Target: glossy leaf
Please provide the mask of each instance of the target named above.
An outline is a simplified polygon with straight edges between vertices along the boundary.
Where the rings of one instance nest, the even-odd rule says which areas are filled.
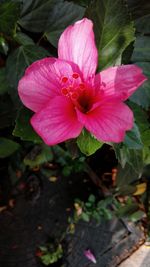
[[[142,149],[143,145],[141,139],[140,133],[137,125],[135,123],[134,126],[132,130],[127,132],[125,138],[124,142],[123,143],[130,149]]]
[[[128,163],[134,170],[138,175],[141,173],[144,165],[143,160],[143,154],[142,150],[136,149],[131,149],[127,148],[124,144],[113,144],[114,150],[117,158],[123,169],[126,165]]]
[[[135,103],[134,103],[130,101],[128,101],[128,104],[129,106],[132,110],[134,114],[134,118],[136,123],[137,124],[141,134],[150,127],[150,124],[148,120],[148,114],[144,111],[146,110],[141,109],[143,108],[141,107]]]
[[[144,16],[148,14],[149,14],[150,8],[150,1],[144,0],[140,1],[142,0],[127,0],[127,2],[128,6],[133,18],[136,19]]]
[[[45,57],[49,55],[48,51],[43,48],[36,45],[24,45],[26,46],[21,46],[15,50],[12,54],[10,54],[7,60],[7,64],[6,68],[7,74],[7,78],[9,82],[11,87],[17,88],[17,85],[19,80],[23,75],[26,68],[33,62],[37,60]]]
[[[61,0],[45,0],[43,1],[39,0],[33,1],[35,0],[23,0],[23,6],[22,10],[21,19],[19,20],[19,24],[24,28],[27,30],[35,32],[44,32],[47,38],[53,45],[57,45],[57,42],[59,37],[61,33],[67,26],[80,19],[83,17],[85,11],[84,7],[82,7],[74,3]]]
[[[144,83],[130,98],[130,100],[146,109],[150,106],[150,62],[139,62],[137,63],[136,61],[136,64],[142,68],[144,73],[148,79],[148,80],[144,82]]]
[[[51,43],[55,46],[57,46],[58,40],[60,36],[63,31],[68,25],[72,24],[76,21],[81,19],[83,17],[85,10],[83,7],[73,4],[75,3],[65,1],[65,2],[60,3],[54,7],[52,15],[48,17],[48,22],[47,26],[45,30],[45,35],[49,41]]]
[[[133,222],[142,221],[140,220],[146,217],[146,213],[144,211],[140,210],[139,210],[135,212],[129,216],[129,220],[131,220]]]
[[[134,49],[131,60],[134,62],[150,62],[150,37],[148,36],[138,36],[136,39],[134,46]]]
[[[150,33],[150,14],[148,14],[139,18],[135,21],[136,29],[137,31],[141,33],[148,34]]]
[[[8,83],[6,73],[6,69],[5,68],[1,68],[0,71],[0,95],[2,95],[7,92],[8,92],[10,88]]]
[[[20,6],[18,2],[10,1],[6,0],[6,1],[0,3],[0,32],[5,33],[7,35],[12,35],[14,30],[19,16],[20,11]]]
[[[7,94],[5,94],[0,97],[0,129],[10,126],[12,126],[14,124],[16,113],[16,107],[14,106],[12,101],[9,95]]]
[[[94,24],[95,33],[97,46],[99,53],[99,64],[98,69],[102,69],[116,64],[116,62],[120,57],[125,49],[134,39],[134,29],[133,24],[130,19],[127,8],[123,1],[113,0],[115,1],[107,0],[94,0],[89,7],[86,14],[89,18],[93,20]]]
[[[145,146],[143,150],[143,161],[145,165],[146,165],[150,164],[150,147],[146,146]]]
[[[20,147],[19,144],[9,139],[8,139],[1,137],[0,138],[0,158],[4,158],[9,156],[15,152]]]
[[[146,130],[142,133],[142,136],[141,134],[143,144],[148,147],[149,145],[150,147],[150,128]]]
[[[14,37],[14,38],[19,44],[24,46],[27,45],[34,45],[34,41],[27,35],[21,32],[17,32]]]
[[[90,133],[85,130],[84,130],[77,139],[77,144],[80,149],[82,153],[88,156],[89,156],[96,152],[103,144],[103,143],[99,141],[92,136],[91,135]]]
[[[24,159],[24,164],[32,168],[39,165],[49,161],[52,161],[53,157],[52,151],[51,147],[49,147],[45,145],[36,145],[26,156]]]
[[[9,47],[8,43],[4,37],[0,36],[0,53],[4,54],[5,55],[9,54],[8,53]]]
[[[124,205],[126,206],[121,206],[121,208],[117,210],[117,213],[116,211],[117,216],[122,218],[123,217],[127,217],[138,210],[138,208],[139,208],[137,203],[132,203],[128,204]]]
[[[32,141],[36,143],[41,143],[42,141],[40,137],[36,134],[32,127],[30,123],[30,119],[33,114],[31,111],[25,108],[22,108],[19,112],[18,116],[16,120],[16,125],[13,132],[13,135],[19,137],[23,140],[28,141]]]

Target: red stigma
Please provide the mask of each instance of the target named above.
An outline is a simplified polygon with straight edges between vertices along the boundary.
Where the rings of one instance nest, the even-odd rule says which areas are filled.
[[[65,75],[63,78],[62,76],[62,82],[65,83],[69,80],[68,79]]]
[[[74,101],[75,100],[78,98],[78,93],[77,92],[73,92],[71,95],[71,97]]]
[[[85,86],[82,82],[80,85],[79,83],[79,88],[82,90],[86,89],[85,88]]]
[[[62,94],[66,96],[68,93],[68,89],[66,88],[62,88],[61,91]]]
[[[72,77],[75,79],[79,78],[79,74],[77,73],[73,73]]]

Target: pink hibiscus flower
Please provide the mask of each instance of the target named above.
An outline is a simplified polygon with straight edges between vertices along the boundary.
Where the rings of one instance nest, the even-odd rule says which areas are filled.
[[[123,103],[146,79],[139,67],[135,65],[126,65],[111,67],[97,74],[96,73],[98,58],[98,54],[94,39],[93,24],[91,20],[85,18],[75,23],[73,26],[67,27],[60,37],[58,45],[58,59],[51,57],[46,58],[37,61],[27,68],[25,74],[19,83],[18,91],[23,104],[35,113],[31,119],[31,124],[36,132],[39,134],[46,144],[50,145],[54,145],[72,138],[79,136],[84,127],[99,140],[106,142],[119,142],[123,141],[125,135],[125,131],[130,130],[133,126],[133,114],[127,105]]]

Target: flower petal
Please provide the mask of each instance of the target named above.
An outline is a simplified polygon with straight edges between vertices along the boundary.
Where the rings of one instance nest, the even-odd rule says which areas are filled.
[[[136,89],[145,81],[148,79],[143,75],[142,70],[142,69],[135,65],[123,65],[121,66],[111,67],[103,71],[96,75],[95,80],[95,84],[96,88],[100,88],[102,84],[102,86],[104,91],[104,95],[107,96],[114,96],[119,99],[122,100],[126,100],[129,96],[133,94]]]
[[[60,59],[71,61],[77,64],[83,73],[85,79],[95,73],[97,65],[98,58],[98,54],[97,49],[95,45],[93,29],[93,25],[92,21],[86,18],[83,19],[77,22],[72,26],[67,27],[67,28],[62,34],[59,40],[58,47],[58,55]]]
[[[99,140],[100,140],[107,142],[114,142],[118,143],[123,141],[125,135],[125,131],[130,130],[133,126],[133,114],[132,112],[127,105],[119,101],[111,100],[107,101],[103,101],[102,104],[93,110],[86,114],[81,113],[79,110],[77,110],[78,120],[83,124],[86,129],[90,132]]]
[[[62,85],[61,83],[61,79],[64,75],[67,76],[72,75],[72,73],[77,71],[78,69],[79,71],[78,66],[73,63],[69,63],[65,61],[54,58],[44,58],[44,59],[36,61],[28,67],[23,77],[20,81],[18,87],[18,89],[19,95],[24,105],[29,108],[35,112],[37,112],[41,110],[51,98],[61,94],[61,89]]]
[[[91,261],[92,262],[96,264],[97,263],[96,259],[94,255],[91,251],[90,249],[86,250],[84,252],[85,257]]]
[[[35,131],[39,134],[46,144],[50,145],[54,145],[72,138],[74,138],[78,136],[82,130],[83,126],[79,121],[78,123],[76,112],[72,103],[68,98],[61,96],[57,96],[50,100],[47,106],[39,112],[34,115],[31,119],[31,123]]]

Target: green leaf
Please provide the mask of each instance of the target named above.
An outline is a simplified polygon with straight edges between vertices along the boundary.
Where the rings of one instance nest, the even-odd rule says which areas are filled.
[[[5,33],[7,35],[12,35],[14,30],[19,16],[20,11],[20,4],[16,2],[7,0],[1,3],[0,4],[0,32]]]
[[[95,203],[96,198],[95,197],[93,194],[91,194],[88,199],[88,202]]]
[[[89,222],[90,219],[88,214],[84,212],[82,212],[81,217],[85,222]]]
[[[139,210],[135,212],[129,216],[129,220],[133,221],[131,222],[136,222],[140,220],[145,217],[146,217],[146,213],[144,211],[140,210]]]
[[[0,158],[4,158],[9,156],[15,152],[20,147],[19,144],[9,139],[8,139],[1,137],[0,138]]]
[[[148,79],[148,80],[144,82],[144,83],[130,98],[130,100],[146,109],[150,106],[150,62],[140,62],[135,62],[135,64],[142,68],[143,72],[146,76]],[[136,58],[135,59],[140,57],[140,55],[138,55],[138,57],[136,53],[133,55],[132,59]],[[149,61],[150,61],[150,53],[149,55]],[[136,52],[138,53],[140,54],[140,52]],[[144,46],[143,49],[144,51]]]
[[[119,208],[118,211],[116,213],[118,217],[129,217],[132,213],[137,211],[138,209],[139,208],[137,203],[132,203],[130,204],[126,204],[125,206],[121,206],[120,210]]]
[[[42,0],[44,1],[39,0],[33,1],[35,0],[23,0],[23,6],[22,10],[21,19],[19,20],[19,24],[24,28],[27,30],[35,32],[44,32],[47,38],[53,45],[57,45],[57,42],[59,37],[61,33],[67,26],[80,19],[83,17],[85,10],[84,8],[74,3],[61,0]]]
[[[81,19],[83,17],[85,10],[84,8],[75,4],[74,3],[65,1],[61,3],[61,2],[57,5],[55,5],[52,13],[51,16],[49,16],[46,29],[45,30],[45,35],[49,41],[51,43],[55,46],[57,47],[58,40],[61,34],[68,25],[72,24],[76,21]]]
[[[7,55],[9,48],[8,43],[5,38],[4,39],[1,35],[0,37],[0,53],[5,54],[3,55]]]
[[[17,85],[19,80],[23,75],[26,68],[33,62],[37,60],[45,57],[49,55],[48,51],[41,47],[36,45],[24,45],[26,46],[21,46],[18,48],[13,52],[9,56],[7,60],[6,67],[7,74],[7,78],[9,82],[11,87],[17,88]]]
[[[127,0],[127,2],[128,6],[133,18],[136,19],[146,15],[147,14],[149,14],[150,12],[150,1],[144,0],[140,1],[142,0]]]
[[[16,113],[16,108],[13,104],[13,103],[9,95],[7,94],[5,94],[0,97],[0,128],[4,128],[10,126],[14,124]]]
[[[134,123],[134,126],[130,132],[129,130],[126,134],[125,139],[123,143],[130,149],[142,149],[143,145],[141,139],[141,137],[138,126]]]
[[[150,127],[150,123],[148,121],[148,116],[146,112],[138,105],[137,104],[130,101],[128,101],[129,108],[130,106],[134,114],[135,121],[139,128],[141,134]]]
[[[145,147],[146,145],[147,147],[150,146],[150,129],[148,129],[142,133],[141,138],[142,136],[142,141]]]
[[[27,155],[24,159],[24,164],[32,168],[39,165],[53,160],[53,156],[51,147],[49,147],[45,145],[36,145]]]
[[[1,68],[0,71],[0,95],[2,95],[7,92],[8,92],[10,88],[7,80],[6,73],[6,69],[5,68]]]
[[[91,0],[74,0],[72,1],[84,7],[87,7],[90,3],[91,2],[93,1]]]
[[[142,150],[132,149],[127,148],[124,144],[113,144],[113,147],[115,151],[116,156],[123,169],[127,163],[129,164],[138,175],[140,175],[143,169],[143,157]]]
[[[34,45],[34,43],[32,39],[27,35],[21,32],[17,32],[14,37],[15,40],[20,44],[24,46],[27,45]]]
[[[88,156],[89,156],[96,152],[103,144],[104,143],[102,143],[96,139],[94,138],[96,137],[91,136],[91,135],[88,131],[84,130],[83,130],[79,137],[77,139],[77,144],[82,153],[83,153]]]
[[[139,18],[135,21],[136,29],[138,32],[145,34],[149,34],[150,32],[150,14],[148,14]]]
[[[116,179],[116,185],[119,190],[119,192],[120,192],[124,193],[124,191],[126,195],[130,193],[133,193],[135,191],[135,187],[129,187],[129,185],[137,179],[139,178],[138,175],[138,174],[128,162],[123,168],[121,167],[123,166],[119,165]]]
[[[100,70],[109,66],[115,65],[117,60],[122,54],[125,49],[134,39],[134,29],[133,24],[130,19],[127,8],[123,1],[113,0],[115,1],[107,0],[95,0],[89,7],[86,14],[89,18],[93,20],[97,47],[99,54],[99,64],[98,69]]]
[[[150,164],[150,148],[147,146],[145,146],[143,150],[143,161],[145,165],[146,165]]]
[[[35,32],[43,32],[47,26],[47,22],[49,18],[52,14],[53,12],[53,8],[61,2],[63,1],[61,0],[35,0],[31,0],[25,1],[27,0],[22,0],[22,4],[21,17],[19,21],[18,22],[24,29],[29,30]],[[57,19],[55,16],[55,20]]]
[[[13,131],[13,135],[21,138],[21,140],[27,141],[31,141],[37,143],[41,143],[42,141],[40,137],[36,134],[32,127],[30,123],[30,119],[33,114],[31,111],[25,108],[22,108],[19,112],[16,121],[16,125]]]
[[[150,37],[148,36],[138,36],[136,39],[134,46],[134,49],[131,60],[134,62],[145,62],[150,61]]]

